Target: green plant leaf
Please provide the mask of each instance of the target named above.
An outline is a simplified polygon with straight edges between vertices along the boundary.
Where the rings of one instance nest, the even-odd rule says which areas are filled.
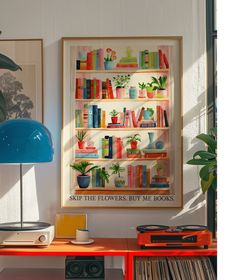
[[[216,140],[213,137],[203,133],[199,135],[196,138],[201,140],[208,145],[209,151],[209,152],[214,153],[215,153],[215,152],[217,148],[217,144]]]
[[[188,161],[187,160],[187,164],[196,165],[205,165],[209,164],[209,161],[208,160],[200,159],[192,159]]]
[[[196,151],[198,152],[194,153],[193,158],[196,159],[198,159],[195,157],[200,157],[202,159],[212,159],[216,158],[216,155],[213,153],[212,153],[205,151]]]
[[[199,174],[201,179],[205,181],[208,181],[209,177],[209,165],[205,165],[207,166],[202,167],[200,170]]]
[[[207,181],[203,180],[201,180],[201,185],[202,191],[205,195],[205,193],[209,188],[209,186],[210,188],[214,179],[214,175],[213,174],[209,174],[209,177]]]

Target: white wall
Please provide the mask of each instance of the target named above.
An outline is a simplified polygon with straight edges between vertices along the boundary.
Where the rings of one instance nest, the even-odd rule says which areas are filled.
[[[25,220],[37,219],[54,223],[55,213],[66,211],[60,208],[60,139],[62,107],[61,102],[61,37],[78,36],[147,36],[170,35],[183,36],[183,66],[184,70],[183,85],[183,161],[186,162],[197,148],[194,137],[205,129],[205,67],[205,0],[74,0],[0,0],[0,28],[2,32],[0,39],[33,38],[43,38],[44,44],[44,123],[49,128],[53,135],[55,147],[55,157],[53,163],[25,167],[25,192],[30,202],[25,204]],[[136,237],[135,226],[142,224],[205,224],[206,220],[204,197],[200,193],[197,168],[184,165],[184,209],[157,210],[85,209],[88,215],[88,224],[93,236],[115,237],[119,236]],[[18,199],[18,167],[0,166],[0,222],[15,221],[19,218]],[[11,265],[7,258],[0,259],[4,265]]]

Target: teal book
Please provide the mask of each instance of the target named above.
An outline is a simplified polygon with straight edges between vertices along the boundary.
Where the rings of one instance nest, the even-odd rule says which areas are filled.
[[[143,165],[142,172],[142,186],[143,188],[147,188],[147,166],[145,165]]]
[[[88,128],[93,128],[93,110],[92,105],[88,104]]]

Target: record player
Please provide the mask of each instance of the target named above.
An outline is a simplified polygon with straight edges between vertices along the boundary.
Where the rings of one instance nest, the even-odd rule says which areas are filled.
[[[138,245],[142,248],[158,247],[167,248],[195,247],[202,247],[202,246],[206,249],[211,245],[212,241],[212,233],[208,230],[206,226],[198,225],[186,225],[176,226],[154,225],[141,225],[137,227],[138,235],[137,233],[137,239]]]

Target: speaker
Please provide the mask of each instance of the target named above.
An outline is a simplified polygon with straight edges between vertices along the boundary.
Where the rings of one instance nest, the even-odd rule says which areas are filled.
[[[104,257],[102,256],[67,256],[65,262],[65,278],[68,279],[92,280],[103,280],[105,279],[104,266]]]

